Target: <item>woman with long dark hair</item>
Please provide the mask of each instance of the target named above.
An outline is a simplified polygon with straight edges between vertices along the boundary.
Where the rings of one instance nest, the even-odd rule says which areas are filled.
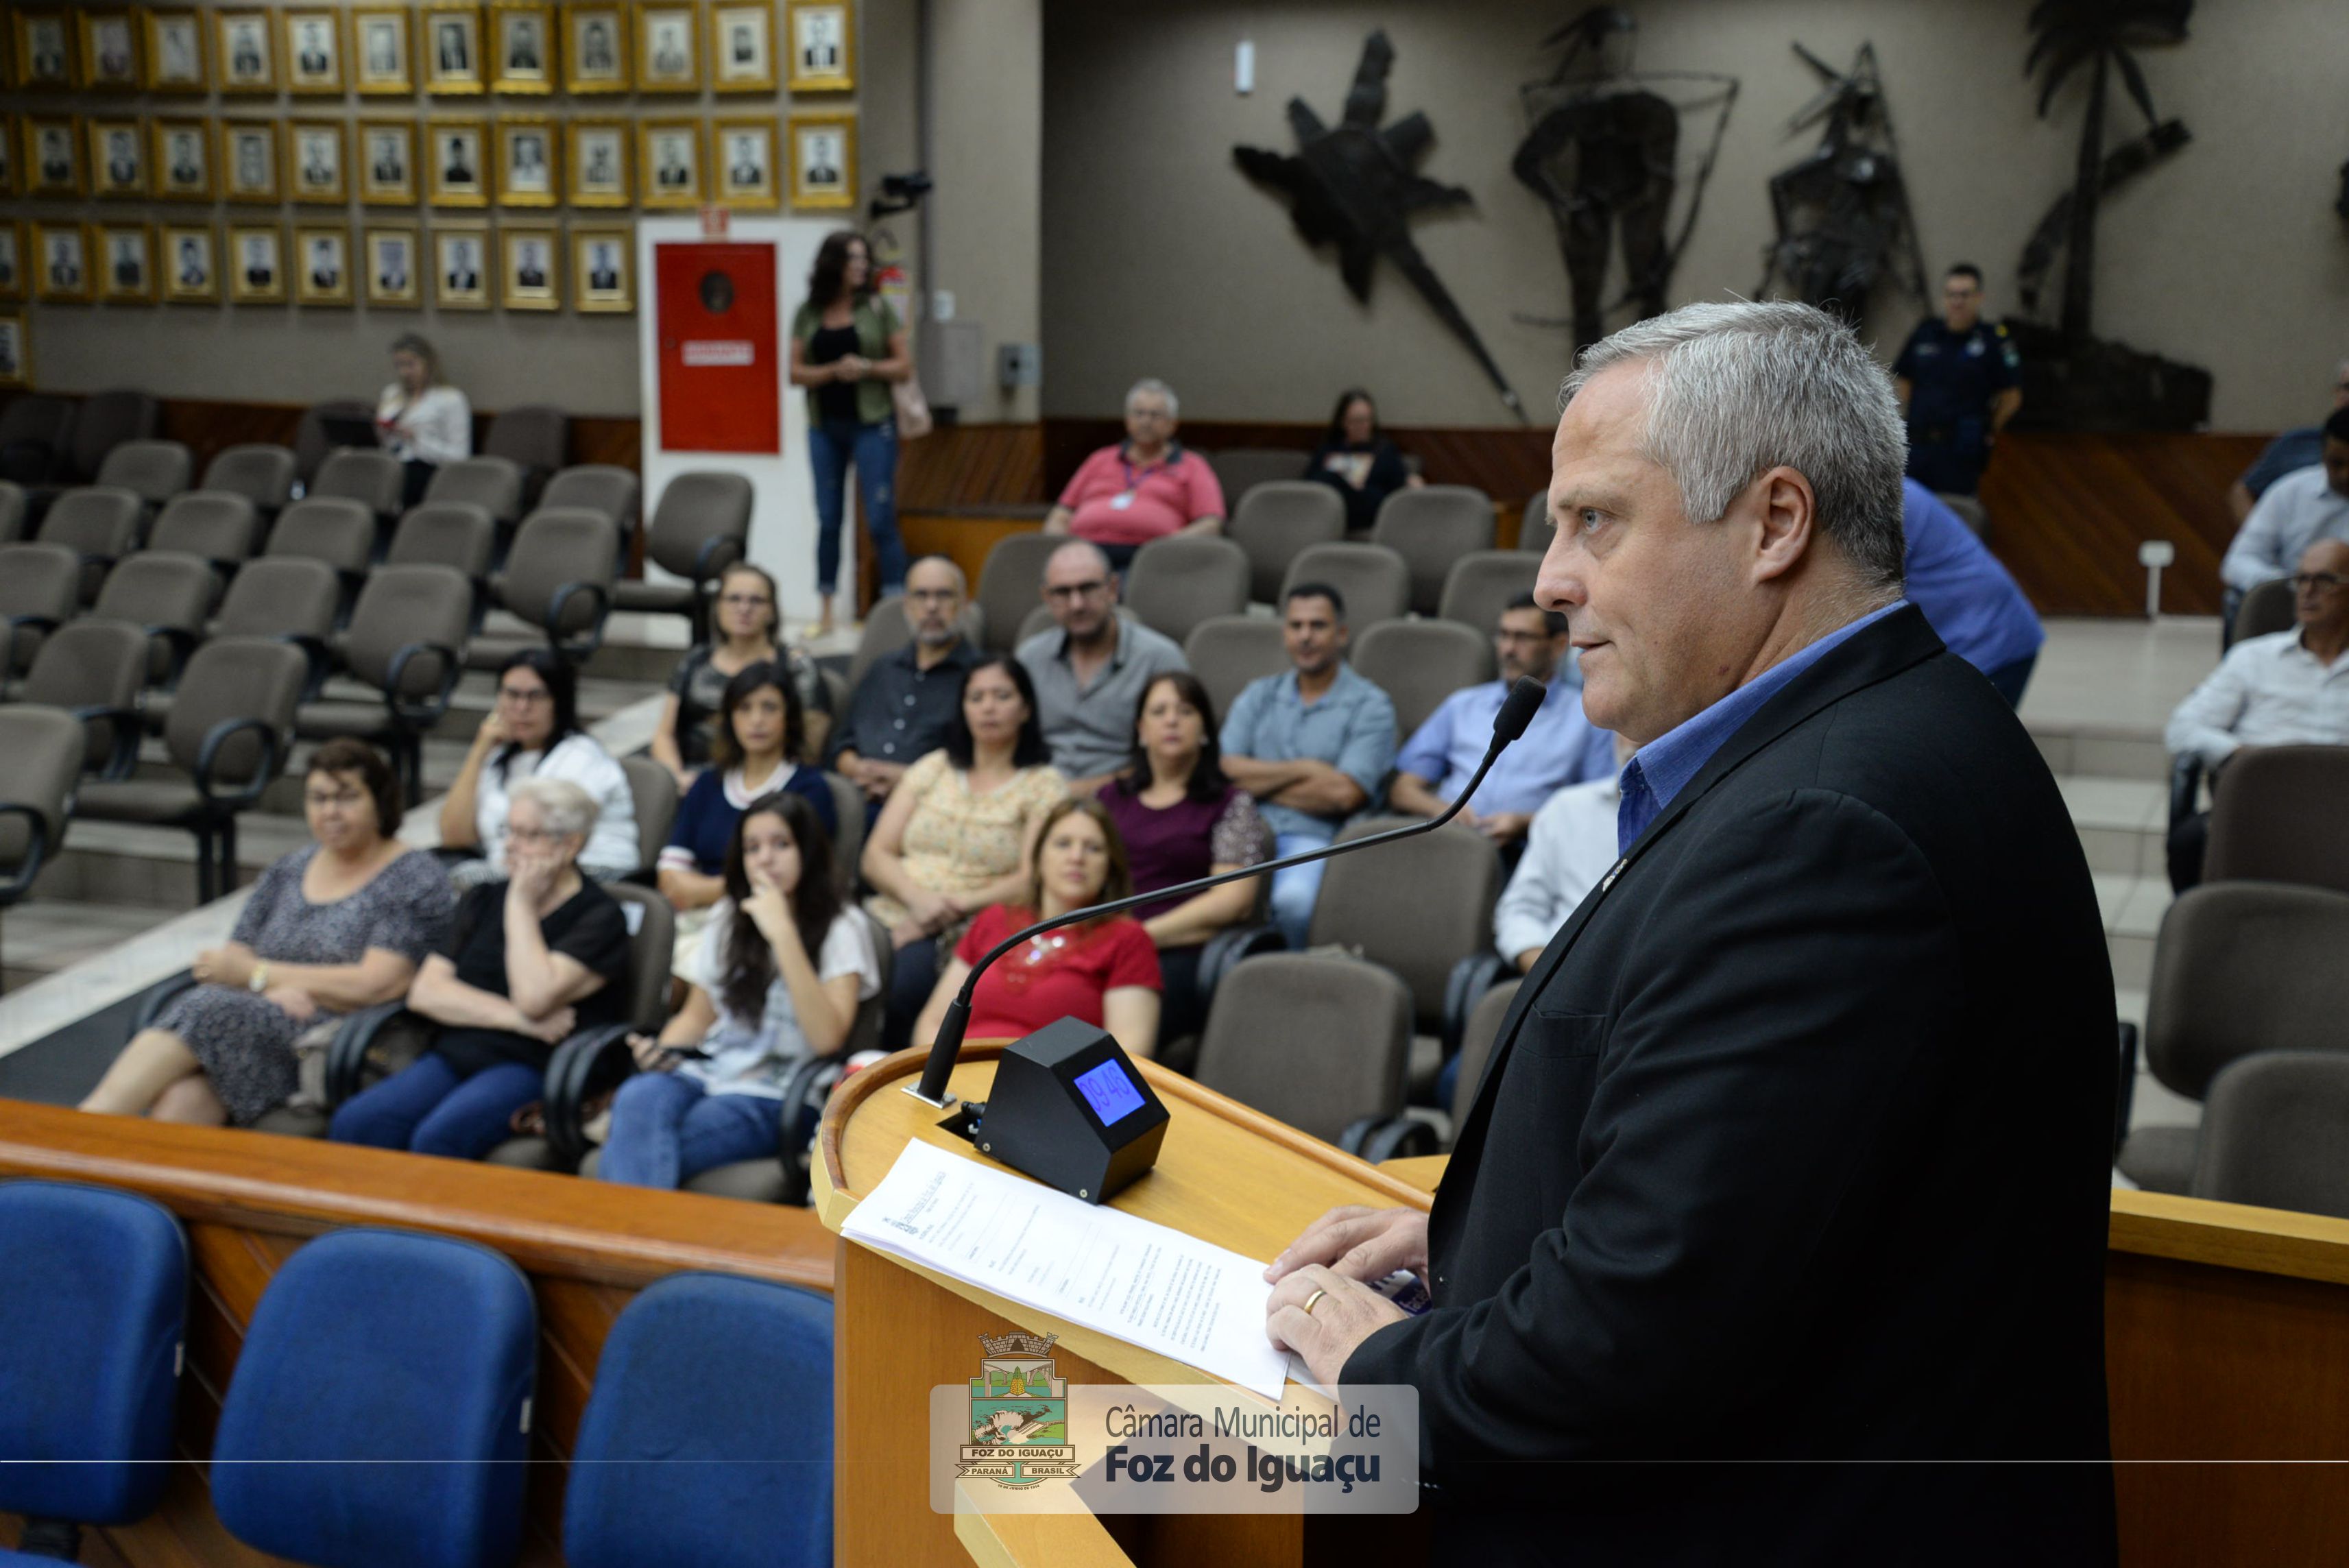
[[[856,469],[864,526],[875,555],[880,595],[902,593],[906,562],[895,518],[896,437],[891,385],[912,377],[913,364],[905,326],[877,291],[869,243],[856,232],[843,229],[824,238],[811,272],[807,299],[794,314],[788,368],[792,383],[808,388],[808,441],[819,523],[818,586],[822,601],[818,635],[833,631],[847,470]]]
[[[1419,487],[1423,481],[1409,469],[1398,447],[1385,435],[1379,422],[1375,403],[1365,389],[1350,388],[1340,394],[1323,440],[1309,460],[1304,478],[1331,486],[1346,503],[1349,533],[1366,534],[1374,524],[1380,508],[1390,496],[1402,489]]]
[[[716,1166],[779,1153],[781,1084],[802,1060],[837,1053],[849,1039],[859,1005],[878,992],[878,968],[861,917],[844,906],[833,874],[831,841],[805,797],[778,791],[747,806],[725,852],[725,892],[690,964],[687,1001],[657,1039],[636,1034],[628,1042],[643,1072],[625,1082],[616,1096],[596,1175],[609,1181],[668,1189]]]
[[[578,784],[596,804],[597,815],[577,862],[581,871],[599,881],[616,880],[636,871],[639,856],[632,794],[623,768],[577,721],[575,675],[568,663],[546,647],[530,647],[510,655],[497,672],[497,705],[481,723],[440,812],[440,833],[443,850],[475,851],[481,860],[459,861],[450,874],[460,887],[503,878],[506,869],[504,835],[512,787],[524,778],[560,779]]]

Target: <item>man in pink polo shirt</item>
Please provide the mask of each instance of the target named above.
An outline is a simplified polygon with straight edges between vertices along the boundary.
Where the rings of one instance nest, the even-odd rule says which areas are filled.
[[[1175,441],[1178,403],[1174,391],[1160,380],[1146,378],[1135,384],[1125,397],[1126,442],[1093,452],[1071,480],[1043,524],[1047,533],[1071,533],[1101,546],[1114,568],[1123,572],[1141,545],[1177,532],[1220,532],[1226,511],[1220,485],[1207,462]]]

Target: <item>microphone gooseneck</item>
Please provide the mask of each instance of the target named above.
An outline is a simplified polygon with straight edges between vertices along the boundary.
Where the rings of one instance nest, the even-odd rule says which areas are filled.
[[[1220,886],[1435,830],[1452,820],[1464,809],[1504,749],[1520,736],[1540,708],[1548,690],[1544,682],[1522,676],[1510,689],[1495,719],[1489,748],[1470,779],[1443,812],[1423,821],[1186,882],[1079,909],[1031,924],[998,944],[977,962],[946,1011],[918,1084],[904,1091],[941,1109],[952,1101],[945,1091],[970,1017],[972,997],[980,976],[1001,956],[1039,934],[1170,898],[1187,898]]]

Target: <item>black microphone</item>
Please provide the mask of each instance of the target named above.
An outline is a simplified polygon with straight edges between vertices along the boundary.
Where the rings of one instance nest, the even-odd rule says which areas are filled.
[[[1380,833],[1111,902],[1086,906],[1033,924],[1003,940],[976,963],[945,1014],[918,1084],[905,1088],[905,1092],[942,1109],[953,1101],[945,1090],[968,1026],[975,988],[981,975],[1001,956],[1040,934],[1170,898],[1185,898],[1229,883],[1433,831],[1453,820],[1464,807],[1506,747],[1521,736],[1546,698],[1547,686],[1529,676],[1520,678],[1510,690],[1496,717],[1488,750],[1469,780],[1443,813],[1425,820]]]

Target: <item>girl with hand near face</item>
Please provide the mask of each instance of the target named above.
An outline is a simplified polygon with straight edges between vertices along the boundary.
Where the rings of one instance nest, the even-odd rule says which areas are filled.
[[[462,889],[505,875],[505,830],[512,787],[526,779],[563,779],[579,785],[595,804],[596,813],[577,864],[595,880],[614,881],[637,870],[639,857],[633,796],[624,769],[577,721],[574,675],[569,665],[547,648],[525,648],[510,656],[497,673],[496,706],[481,726],[440,812],[440,833],[444,851],[473,851],[481,859],[459,862],[450,872],[450,880]]]

